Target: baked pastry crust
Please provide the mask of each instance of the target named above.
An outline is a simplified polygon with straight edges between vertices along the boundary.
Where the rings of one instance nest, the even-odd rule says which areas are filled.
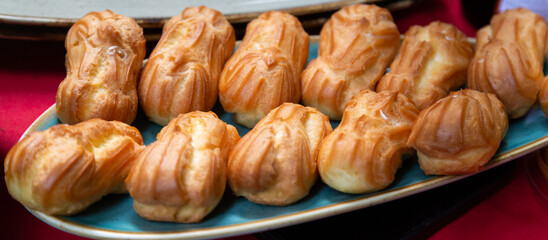
[[[139,215],[150,220],[180,222],[199,222],[214,209],[221,199],[226,186],[226,166],[229,153],[240,137],[234,127],[223,122],[212,112],[204,112],[197,111],[179,115],[163,128],[157,136],[157,141],[151,144],[137,156],[135,164],[126,180],[127,186],[130,194],[134,199],[134,208]]]
[[[400,45],[400,35],[390,13],[387,9],[371,5],[358,4],[344,7],[332,15],[323,27],[320,33],[320,39],[317,59],[313,59],[302,74],[302,100],[305,105],[314,107],[335,120],[341,119],[345,106],[353,96],[365,89],[374,90],[378,81],[394,58]]]
[[[70,215],[80,212],[109,193],[117,193],[126,192],[124,180],[133,164],[135,155],[143,148],[143,141],[138,129],[121,122],[96,119],[91,119],[75,125],[56,125],[42,132],[33,132],[14,145],[7,155],[4,164],[4,169],[6,184],[11,196],[28,208],[49,214],[58,215]]]
[[[233,53],[235,42],[235,34],[233,28],[220,12],[203,6],[184,9],[181,14],[171,18],[164,26],[162,37],[152,53],[141,75],[138,92],[141,105],[146,115],[153,121],[163,126],[167,125],[169,121],[180,114],[197,110],[204,111],[210,111],[217,99],[219,77],[225,63]]]
[[[298,103],[301,97],[300,82],[300,75],[308,59],[309,43],[309,37],[296,17],[284,12],[272,11],[262,14],[247,25],[246,33],[239,48],[226,64],[222,72],[219,84],[219,97],[225,111],[234,113],[234,120],[250,129],[271,110],[286,102]]]
[[[433,175],[450,175],[474,173],[481,169],[495,154],[508,128],[508,118],[503,104],[495,95],[468,89],[454,92],[421,112],[414,125],[408,143],[417,150],[419,163],[426,174]]]
[[[74,24],[69,31],[65,40],[67,76],[58,87],[56,98],[56,112],[59,119],[64,123],[73,124],[94,118],[100,118],[106,120],[118,120],[130,124],[135,118],[138,104],[137,91],[137,80],[146,51],[145,46],[145,41],[142,28],[131,18],[116,14],[109,10],[88,13]]]
[[[544,113],[544,115],[548,117],[548,75],[543,78],[541,89],[538,96],[539,104],[541,108]]]
[[[480,29],[477,34],[477,51],[469,67],[467,84],[469,88],[494,94],[504,103],[510,118],[518,118],[524,115],[535,104],[541,85],[544,59],[547,53],[548,25],[544,18],[524,8],[506,10],[504,13],[495,15],[491,20],[490,25]]]
[[[362,193],[375,191],[385,188],[394,181],[396,171],[400,167],[402,155],[407,154],[412,154],[413,150],[406,145],[414,121],[420,112],[406,96],[395,91],[385,91],[377,93],[369,90],[363,90],[347,104],[340,125],[329,135],[325,138],[319,150],[318,163],[318,169],[323,182],[336,190],[347,193]]]
[[[536,103],[538,94],[540,90],[543,75],[542,71],[542,67],[537,59],[528,51],[518,44],[497,40],[492,40],[477,52],[469,67],[467,86],[471,89],[494,94],[503,102],[510,118],[518,118],[526,114],[529,110]]]
[[[455,90],[464,85],[466,81],[468,67],[474,52],[472,44],[468,41],[466,35],[450,24],[435,21],[424,27],[418,26],[411,27],[406,33],[401,47],[397,56],[390,66],[390,71],[382,77],[377,86],[377,91],[382,91],[386,90],[399,91],[411,99],[420,110],[424,109],[440,99],[448,95],[450,91]]]
[[[488,41],[481,40],[477,46],[478,50],[491,40],[498,40],[516,43],[537,57],[541,65],[544,63],[545,57],[548,53],[548,47],[546,44],[548,40],[548,24],[543,17],[525,8],[517,8],[515,9],[511,9],[499,14],[494,15],[490,22],[490,24],[482,29],[481,35],[485,34],[488,36],[479,36],[480,39],[487,39]]]
[[[332,131],[328,118],[316,109],[292,103],[285,103],[274,109],[266,116],[247,134],[238,143],[230,154],[228,166],[228,176],[229,186],[236,195],[243,196],[253,203],[284,206],[295,202],[306,196],[317,178],[316,159],[319,146],[324,137]]]

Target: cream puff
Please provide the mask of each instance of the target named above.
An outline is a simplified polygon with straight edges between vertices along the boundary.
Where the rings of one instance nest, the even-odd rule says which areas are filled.
[[[247,134],[242,138],[230,153],[228,165],[228,178],[229,186],[236,195],[245,197],[252,202],[261,204],[282,206],[291,204],[305,197],[309,192],[317,177],[316,162],[318,149],[324,137],[332,131],[328,118],[316,109],[292,103],[285,103],[274,109],[266,116]]]
[[[106,120],[118,120],[129,124],[135,119],[138,105],[137,88],[137,81],[146,52],[145,41],[142,28],[131,18],[116,14],[109,10],[99,12],[90,12],[76,22],[70,29],[65,40],[65,47],[67,51],[65,64],[67,72],[67,76],[58,87],[56,98],[56,112],[59,119],[64,123],[73,124],[94,118],[100,118]]]
[[[371,5],[358,4],[345,7],[333,14],[323,27],[320,33],[320,39],[317,59],[313,59],[302,74],[302,100],[305,105],[314,107],[330,117],[330,119],[339,120],[346,105],[354,95],[365,89],[374,90],[376,85],[394,58],[400,45],[400,35],[390,13],[387,9]]]
[[[184,9],[181,14],[173,17],[165,24],[161,38],[151,55],[141,75],[138,92],[141,106],[147,116],[154,122],[164,126],[168,124],[171,119],[175,118],[180,114],[198,110],[203,111],[210,111],[217,100],[219,77],[225,63],[232,54],[235,46],[235,34],[233,28],[220,12],[203,6]]]
[[[223,122],[212,112],[204,112],[197,111],[179,115],[163,128],[157,136],[157,141],[149,145],[136,157],[135,164],[126,180],[128,191],[134,200],[133,207],[139,215],[149,220],[187,223],[200,221],[214,209],[222,198],[226,185],[226,169],[228,154],[239,139],[239,135],[234,127]]]
[[[309,44],[309,38],[298,19],[288,13],[276,11],[269,11],[261,15],[247,25],[246,32],[241,45],[231,58],[227,62],[222,72],[219,84],[219,93],[220,101],[225,111],[234,113],[234,120],[241,125],[251,128],[271,110],[286,102],[298,103],[301,99],[300,76],[308,58]]]
[[[394,181],[396,172],[402,162],[402,155],[412,154],[413,150],[406,145],[413,123],[419,112],[411,100],[404,95],[395,91],[384,91],[379,93],[369,90],[363,90],[347,104],[340,125],[329,135],[325,138],[319,150],[318,163],[318,168],[322,181],[331,187],[341,192],[357,194],[376,191],[385,188]]]

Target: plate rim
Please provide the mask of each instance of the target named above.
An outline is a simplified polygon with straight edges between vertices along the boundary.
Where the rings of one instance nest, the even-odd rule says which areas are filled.
[[[68,27],[75,23],[80,18],[58,17],[32,16],[28,15],[23,15],[4,13],[0,13],[0,23],[27,25],[54,27]],[[357,4],[373,4],[381,2],[386,0],[342,0],[324,3],[307,5],[305,6],[284,8],[276,11],[284,11],[296,16],[318,13],[324,11],[333,11],[346,5]],[[138,24],[145,28],[158,28],[162,27],[164,23],[173,16],[165,17],[133,17]],[[265,11],[260,12],[253,12],[229,14],[224,15],[227,20],[231,23],[241,23],[249,21],[257,17]]]
[[[181,239],[227,237],[246,234],[284,227],[333,216],[377,205],[409,196],[443,186],[488,170],[530,153],[548,145],[548,135],[534,141],[496,156],[487,163],[484,168],[477,172],[472,174],[453,176],[435,176],[426,180],[386,191],[375,192],[356,198],[321,207],[251,222],[241,223],[232,225],[212,227],[199,229],[189,229],[177,231],[157,232],[137,232],[112,230],[94,227],[72,222],[57,216],[52,216],[27,208],[28,211],[41,220],[50,225],[63,231],[85,237],[107,239],[155,239],[159,238],[166,239]],[[32,132],[46,125],[48,120],[55,117],[55,103],[35,120],[22,135],[21,139]]]

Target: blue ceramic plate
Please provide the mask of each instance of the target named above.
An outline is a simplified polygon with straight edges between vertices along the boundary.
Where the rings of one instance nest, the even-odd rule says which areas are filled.
[[[35,211],[31,211],[36,217],[57,228],[75,234],[93,238],[116,239],[168,239],[211,238],[244,234],[272,229],[309,221],[359,209],[398,199],[447,184],[469,176],[426,176],[420,168],[415,158],[405,161],[397,173],[394,183],[384,190],[372,193],[357,195],[346,194],[333,190],[318,180],[308,196],[295,204],[283,207],[265,206],[252,203],[241,197],[236,197],[228,190],[215,210],[200,223],[190,224],[171,223],[148,221],[136,214],[132,206],[132,198],[128,195],[108,195],[85,211],[75,216],[65,217],[51,216]],[[548,144],[548,120],[538,108],[534,108],[525,116],[516,120],[511,120],[508,131],[496,155],[483,170],[490,169],[538,149]],[[161,127],[149,121],[141,112],[133,124],[141,131],[145,144],[153,142]],[[60,123],[55,113],[55,106],[52,106],[37,119],[26,132],[41,131]],[[224,121],[237,127],[241,137],[247,133],[247,129],[233,122],[232,114],[224,112],[220,106],[215,106],[214,111]],[[318,37],[313,37],[311,43],[309,60],[317,57]],[[332,122],[334,128],[339,122]]]

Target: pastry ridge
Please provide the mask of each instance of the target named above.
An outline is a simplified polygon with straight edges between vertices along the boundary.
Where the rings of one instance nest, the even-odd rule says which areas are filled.
[[[317,59],[312,60],[302,74],[301,88],[304,105],[315,107],[332,119],[340,119],[346,104],[355,95],[364,89],[374,90],[377,83],[396,54],[400,43],[399,32],[388,10],[372,5],[358,4],[344,7],[333,15],[323,27],[320,33],[320,39]]]
[[[169,124],[160,131],[157,136],[157,141],[151,144],[138,155],[134,166],[125,180],[130,194],[134,199],[134,208],[139,215],[150,220],[180,222],[199,222],[214,209],[221,199],[226,186],[226,164],[229,153],[240,137],[234,127],[221,121],[213,112],[205,112],[196,111],[183,114],[171,120]]]
[[[411,99],[419,109],[423,109],[429,106],[438,100],[448,95],[450,91],[455,90],[460,87],[466,82],[468,66],[473,56],[473,47],[464,34],[451,24],[435,21],[424,27],[418,26],[411,27],[405,35],[403,42],[398,54],[390,67],[390,71],[382,77],[377,86],[377,91],[390,90],[400,91]]]
[[[131,18],[116,14],[109,10],[88,13],[74,24],[69,31],[65,40],[67,77],[60,83],[56,96],[56,114],[63,123],[73,124],[94,118],[101,118],[107,120],[117,120],[130,124],[135,118],[138,104],[137,89],[137,80],[146,51],[145,46],[145,41],[142,28]]]
[[[230,188],[236,195],[243,196],[252,202],[268,205],[278,205],[282,206],[294,203],[306,196],[317,178],[316,161],[317,152],[320,144],[324,137],[332,131],[328,118],[315,109],[292,103],[285,103],[270,111],[248,134],[241,139],[231,152],[229,158],[227,175]]]
[[[452,93],[421,112],[414,124],[408,144],[417,150],[420,165],[426,174],[445,175],[465,174],[475,172],[482,168],[494,155],[508,128],[508,119],[503,103],[493,94],[485,93],[469,89],[465,89]]]
[[[309,43],[309,38],[297,18],[287,13],[275,11],[270,11],[262,14],[248,24],[242,44],[226,64],[221,74],[219,85],[219,97],[225,111],[234,113],[235,121],[247,127],[251,128],[272,109],[286,102],[299,102],[301,97],[300,84],[300,75],[308,59]]]
[[[385,91],[377,93],[367,89],[362,91],[347,104],[340,124],[332,133],[325,138],[320,148],[318,158],[318,170],[324,183],[337,190],[342,192],[355,194],[375,191],[385,188],[394,181],[396,171],[400,167],[402,154],[412,154],[413,150],[406,145],[413,123],[419,112],[410,99],[404,95],[395,91]]]
[[[141,76],[138,89],[141,106],[148,117],[153,121],[164,126],[180,114],[198,110],[203,111],[211,110],[217,99],[219,77],[225,63],[232,54],[235,44],[235,34],[233,28],[220,12],[204,6],[185,8],[180,14],[171,18],[164,26],[162,37],[151,54]]]
[[[124,180],[133,164],[134,156],[142,149],[143,141],[138,130],[124,123],[115,121],[110,122],[98,119],[91,119],[75,125],[56,125],[42,132],[33,132],[14,145],[6,157],[4,164],[6,183],[11,196],[28,208],[49,214],[58,215],[70,215],[80,212],[109,193],[126,192]]]

